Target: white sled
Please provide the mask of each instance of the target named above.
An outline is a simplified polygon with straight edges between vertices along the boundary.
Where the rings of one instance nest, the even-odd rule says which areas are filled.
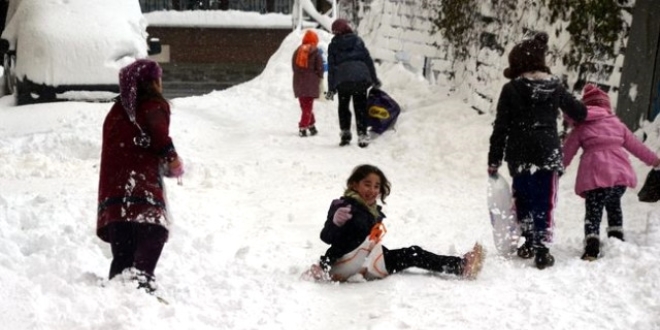
[[[506,179],[498,174],[488,179],[487,198],[488,208],[490,216],[490,220],[493,230],[494,244],[499,254],[506,256],[515,254],[517,247],[517,243],[520,237],[520,230],[515,211],[515,208],[510,188]]]

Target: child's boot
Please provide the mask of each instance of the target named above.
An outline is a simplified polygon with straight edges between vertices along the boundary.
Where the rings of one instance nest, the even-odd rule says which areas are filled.
[[[620,230],[617,229],[613,230],[609,230],[608,233],[608,238],[616,238],[622,241],[625,241],[624,238],[623,232]]]
[[[553,266],[555,261],[554,257],[549,253],[549,249],[544,246],[540,246],[542,247],[537,247],[535,251],[535,264],[537,268],[542,270],[542,269]]]
[[[299,131],[299,136],[302,137],[306,137],[307,135],[306,129],[302,128],[300,128]]]
[[[309,130],[310,135],[313,136],[317,135],[318,133],[318,132],[314,125],[313,125],[308,128]]]
[[[600,243],[598,238],[596,237],[590,237],[586,239],[585,250],[585,251],[581,258],[582,260],[593,261],[597,259],[599,255],[599,249]]]
[[[532,234],[530,233],[523,233],[522,237],[526,238],[524,244],[517,249],[517,254],[520,258],[525,259],[529,259],[533,257],[534,257],[534,249],[532,243]]]
[[[483,262],[485,255],[483,248],[479,243],[475,243],[475,244],[472,250],[464,255],[462,261],[463,262],[461,276],[467,279],[471,280],[475,279],[483,266]]]
[[[349,144],[352,138],[351,132],[348,130],[342,130],[340,134],[340,136],[341,140],[339,145],[341,146],[345,146]]]
[[[367,147],[370,141],[369,136],[366,134],[359,134],[358,139],[358,146],[362,148],[363,148]]]

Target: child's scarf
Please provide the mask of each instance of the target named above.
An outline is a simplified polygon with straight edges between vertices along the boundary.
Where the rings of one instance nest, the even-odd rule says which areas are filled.
[[[351,198],[357,201],[368,209],[371,214],[378,220],[380,217],[380,213],[377,207],[377,203],[375,203],[371,206],[366,203],[358,193],[353,190],[349,189],[347,189],[344,194],[344,198],[345,197]]]
[[[308,30],[305,34],[302,41],[302,45],[298,47],[296,58],[295,62],[298,67],[304,68],[308,68],[308,60],[310,52],[315,49],[318,43],[318,37],[314,31]]]

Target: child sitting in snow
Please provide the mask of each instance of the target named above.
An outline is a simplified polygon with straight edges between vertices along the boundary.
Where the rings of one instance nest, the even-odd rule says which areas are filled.
[[[480,271],[484,256],[482,246],[477,243],[472,250],[462,257],[437,255],[416,246],[390,250],[379,243],[385,232],[385,228],[382,221],[385,217],[376,201],[379,196],[383,204],[390,191],[390,183],[380,169],[371,165],[360,165],[354,169],[347,181],[347,189],[342,197],[333,201],[328,212],[327,219],[320,235],[322,240],[331,245],[321,260],[320,265],[314,265],[307,275],[318,280],[323,278],[338,281],[344,281],[357,274],[363,275],[365,279],[375,279],[399,272],[410,267],[417,267],[432,271],[456,275],[473,280]]]
[[[657,155],[636,138],[632,133],[612,112],[608,95],[594,85],[588,84],[583,91],[583,102],[587,107],[588,113],[585,122],[574,124],[570,119],[566,120],[574,127],[567,137],[563,147],[564,159],[564,166],[568,166],[579,148],[583,147],[575,185],[575,192],[585,199],[585,251],[581,259],[592,261],[599,257],[599,230],[603,209],[607,210],[608,226],[608,236],[623,240],[623,217],[621,207],[621,198],[627,187],[635,187],[637,182],[636,176],[627,155],[626,150],[648,165],[656,167],[660,165],[660,160]]]

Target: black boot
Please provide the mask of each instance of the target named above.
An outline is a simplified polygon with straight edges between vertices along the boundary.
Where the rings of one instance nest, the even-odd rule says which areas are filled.
[[[341,146],[345,146],[349,144],[352,138],[351,132],[347,130],[342,130],[340,134],[340,136],[341,140],[339,145]]]
[[[310,126],[308,129],[311,136],[314,136],[318,134],[318,132],[316,128],[314,127],[316,126]]]
[[[583,260],[592,261],[596,260],[599,256],[599,249],[600,243],[598,238],[594,237],[590,237],[586,239],[585,251],[581,258]]]
[[[622,241],[625,241],[624,238],[623,232],[622,232],[618,230],[613,230],[608,232],[608,238],[616,238]]]
[[[542,269],[553,266],[555,261],[554,257],[549,253],[549,249],[546,247],[537,247],[535,253],[535,264],[537,268],[542,270]]]
[[[530,234],[522,234],[525,239],[525,240],[524,244],[517,249],[517,254],[520,258],[525,259],[529,259],[535,256],[534,249],[532,243],[532,235]]]
[[[299,128],[299,136],[302,137],[306,137],[307,135],[306,129],[301,128],[300,130]]]

